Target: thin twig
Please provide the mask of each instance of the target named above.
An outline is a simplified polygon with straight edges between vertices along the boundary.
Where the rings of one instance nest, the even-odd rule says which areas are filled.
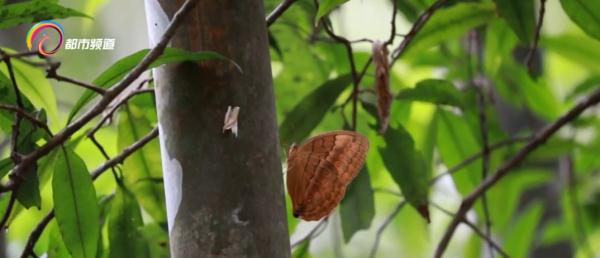
[[[128,147],[123,150],[120,154],[107,161],[101,165],[91,172],[92,180],[96,180],[102,173],[108,169],[113,167],[121,163],[129,156],[134,152],[144,146],[150,141],[158,136],[158,128],[155,128],[145,136],[140,139]],[[27,258],[31,254],[36,243],[47,225],[54,217],[54,210],[51,210],[38,224],[29,236],[27,242],[23,251],[20,258]]]
[[[488,129],[486,111],[486,103],[483,85],[476,82],[476,77],[483,73],[481,52],[479,48],[480,42],[477,40],[478,36],[477,30],[473,29],[469,35],[468,43],[469,47],[468,51],[469,55],[469,62],[468,69],[471,83],[476,93],[479,124],[482,143],[482,165],[481,180],[484,180],[488,176],[489,164],[489,158],[490,154],[489,145]],[[486,194],[482,194],[482,205],[486,235],[487,239],[491,237],[491,221],[487,198]],[[475,75],[472,70],[473,65],[471,63],[473,54],[476,56],[478,69]],[[494,258],[494,249],[491,242],[488,241],[488,245],[490,253],[490,257]]]
[[[23,251],[20,257],[23,258],[28,258],[33,252],[33,250],[37,241],[50,221],[54,218],[54,209],[47,213],[44,217],[36,226],[32,232],[29,236],[27,242]]]
[[[451,175],[459,171],[470,164],[483,156],[483,150],[470,156],[465,159],[458,164],[449,169],[445,172],[440,174],[435,177],[430,181],[430,185],[437,183],[442,177]],[[531,137],[517,137],[509,139],[500,141],[489,146],[489,151],[492,152],[498,149],[521,142],[525,142],[533,138]]]
[[[15,189],[14,188],[11,192],[10,198],[8,203],[1,220],[0,221],[0,230],[4,230],[7,227],[6,224],[12,212],[17,195],[17,190]]]
[[[466,214],[473,206],[478,198],[485,192],[493,186],[513,168],[520,164],[529,154],[543,144],[563,126],[575,119],[584,111],[588,108],[597,104],[600,102],[600,90],[597,90],[586,98],[579,102],[575,106],[552,123],[548,125],[535,134],[534,138],[527,143],[515,156],[501,165],[494,174],[488,177],[469,194],[464,198],[456,215],[449,225],[442,239],[437,247],[434,257],[441,257],[445,251],[459,223],[465,218]]]
[[[267,17],[266,19],[267,27],[270,27],[286,10],[297,0],[283,0]]]
[[[351,128],[354,132],[356,130],[357,116],[357,110],[358,94],[361,77],[360,78],[356,68],[353,52],[352,44],[349,40],[341,36],[335,34],[330,26],[332,24],[327,23],[325,19],[321,19],[321,23],[327,34],[333,39],[340,44],[344,45],[349,60],[349,64],[353,81],[352,102],[352,121]],[[318,6],[317,0],[315,3],[318,9]]]
[[[465,218],[462,222],[471,228],[473,232],[475,232],[480,238],[488,243],[491,247],[497,251],[504,257],[509,257],[509,255],[488,235],[481,231],[476,225]],[[450,217],[454,217],[456,215],[455,214],[447,210],[436,203],[432,202],[430,202],[431,205],[443,213],[444,213]]]
[[[545,8],[546,0],[540,0],[540,7],[537,24],[536,26],[533,43],[529,50],[525,59],[525,64],[528,68],[530,74],[533,70],[533,60],[537,50],[538,46],[539,39],[544,18],[545,14]]]
[[[50,64],[50,67],[45,71],[47,72],[46,77],[49,78],[56,79],[54,80],[65,82],[85,88],[93,91],[103,96],[106,92],[106,90],[98,86],[94,85],[84,82],[71,78],[60,75],[57,73],[57,69],[60,67],[60,63],[52,63],[54,64]]]
[[[392,13],[391,26],[391,30],[390,35],[388,39],[385,43],[384,46],[386,47],[393,44],[394,40],[396,36],[396,19],[398,8],[397,4],[398,4],[399,1],[397,0],[393,0],[393,5],[392,9],[393,9]]]
[[[113,117],[114,113],[123,105],[128,102],[128,100],[137,95],[145,93],[154,93],[154,89],[150,88],[148,89],[139,89],[132,91],[126,96],[117,102],[100,120],[87,134],[89,138],[90,137],[93,136],[109,119]]]
[[[328,223],[328,217],[319,222],[307,235],[295,242],[290,245],[292,249],[296,247],[302,243],[306,241],[309,241],[320,234],[326,227]]]
[[[28,120],[33,124],[47,131],[50,131],[48,127],[45,123],[38,119],[33,115],[22,109],[17,106],[0,103],[0,109],[1,109],[17,113],[21,115],[24,118]]]
[[[448,0],[438,0],[423,12],[425,13],[420,15],[409,32],[406,35],[401,43],[398,48],[395,49],[392,53],[392,60],[389,66],[392,66],[401,56],[405,51],[407,47],[412,41],[418,32],[425,24],[437,9],[438,9]]]
[[[382,237],[383,232],[405,205],[406,203],[407,202],[403,201],[398,204],[379,227],[377,230],[374,242],[369,255],[369,258],[374,258],[378,249],[381,237]]]

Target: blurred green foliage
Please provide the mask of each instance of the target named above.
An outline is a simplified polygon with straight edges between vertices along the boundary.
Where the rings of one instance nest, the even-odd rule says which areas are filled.
[[[487,117],[487,136],[490,145],[535,133],[539,125],[553,121],[579,99],[600,88],[600,6],[594,1],[548,1],[545,20],[540,40],[541,74],[532,75],[515,48],[528,51],[533,43],[540,1],[497,0],[465,1],[449,1],[432,15],[391,69],[390,88],[394,98],[391,109],[391,125],[386,134],[378,135],[376,98],[373,94],[373,64],[368,67],[361,81],[356,113],[357,131],[369,138],[371,147],[365,166],[349,187],[338,211],[340,223],[330,222],[324,232],[317,230],[313,240],[300,242],[293,250],[292,257],[333,257],[341,252],[346,257],[367,257],[371,252],[380,257],[430,257],[450,217],[430,204],[435,203],[451,211],[456,210],[461,197],[474,189],[482,180],[482,159],[480,154],[483,144],[480,128],[480,114]],[[160,147],[156,139],[127,159],[121,166],[92,182],[88,172],[104,161],[103,155],[81,131],[65,145],[49,154],[31,167],[8,221],[10,228],[7,241],[18,248],[9,252],[17,256],[33,228],[48,211],[54,209],[56,217],[41,236],[34,250],[49,257],[168,257],[168,238],[160,164]],[[562,130],[487,193],[492,236],[511,257],[527,257],[536,249],[565,242],[572,247],[575,257],[589,257],[600,253],[600,135],[600,123],[597,110],[590,110]],[[344,128],[354,119],[351,101],[352,75],[345,48],[331,39],[316,22],[322,18],[332,22],[335,32],[352,40],[351,35],[377,35],[384,40],[389,37],[392,1],[321,1],[318,9],[312,1],[299,0],[268,29],[281,145],[287,147],[317,133]],[[62,85],[54,87],[40,68],[14,58],[12,63],[26,111],[45,123],[54,133],[93,102],[95,93],[86,90],[79,96]],[[95,136],[112,157],[141,138],[156,125],[155,104],[150,94],[139,94],[118,109],[110,126],[103,127]],[[17,4],[0,4],[0,28],[47,19],[87,16],[52,1],[34,1]],[[149,50],[141,50],[121,57],[111,65],[84,66],[96,76],[93,84],[106,88],[121,80]],[[471,231],[459,230],[447,254],[451,257],[484,257],[488,244]],[[6,183],[11,168],[10,143],[14,113],[0,108],[0,175]],[[434,0],[396,0],[398,10],[397,33],[405,34]],[[19,152],[29,153],[50,137],[36,125],[24,120],[19,127]],[[225,59],[216,53],[169,49],[152,66],[188,60]],[[522,140],[493,149],[489,156],[489,174],[524,145]],[[0,67],[0,104],[17,105],[8,68],[2,63]],[[292,243],[304,237],[316,225],[299,221],[291,216],[290,199],[286,197],[287,217]],[[353,43],[353,56],[359,70],[370,60],[369,42]],[[482,203],[478,202],[468,218],[483,230],[486,223]],[[104,1],[88,1],[82,8],[91,16]],[[429,207],[431,223],[425,221],[414,207]],[[0,198],[0,211],[4,211],[10,198],[5,193]],[[265,11],[270,12],[279,0],[265,0]],[[375,236],[381,232],[382,239],[375,253],[372,249]],[[483,94],[486,103],[482,111],[477,103],[477,94]],[[397,34],[390,50],[395,49],[405,37]],[[449,170],[453,173],[432,183],[432,178]],[[74,71],[89,61],[74,59]],[[361,16],[355,11],[363,9],[377,12]],[[412,205],[396,206],[404,200]],[[0,45],[5,52],[16,52]],[[547,216],[556,211],[560,216]]]

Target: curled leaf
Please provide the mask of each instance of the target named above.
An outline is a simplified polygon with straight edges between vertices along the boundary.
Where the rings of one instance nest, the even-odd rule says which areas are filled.
[[[384,134],[389,124],[389,119],[392,97],[389,86],[389,68],[388,51],[386,45],[382,42],[378,40],[374,41],[372,49],[373,63],[375,67],[375,90],[377,98],[377,108],[380,124],[379,133]]]

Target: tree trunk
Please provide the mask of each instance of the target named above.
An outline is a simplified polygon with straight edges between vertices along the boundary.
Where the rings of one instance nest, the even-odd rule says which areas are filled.
[[[290,247],[287,229],[281,167],[278,151],[278,138],[266,27],[262,0],[200,0],[196,7],[185,20],[171,42],[171,46],[193,51],[215,51],[230,58],[242,67],[243,74],[227,61],[186,62],[154,69],[163,171],[166,196],[171,254],[172,258],[207,257],[290,257]],[[145,0],[151,46],[158,41],[170,19],[184,1],[160,0]],[[239,136],[222,133],[224,116],[229,106],[239,106]]]

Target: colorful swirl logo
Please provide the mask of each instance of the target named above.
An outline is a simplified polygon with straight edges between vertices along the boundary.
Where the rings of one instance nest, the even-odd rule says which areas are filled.
[[[34,41],[38,36],[41,32],[41,38],[38,42],[37,49],[39,53],[45,56],[51,55],[57,52],[60,48],[63,42],[63,29],[61,25],[54,21],[46,20],[37,23],[33,25],[27,33],[26,42],[28,49],[32,50],[33,45]],[[46,51],[43,47],[44,42],[45,42],[51,38],[44,32],[46,29],[50,29],[56,31],[58,35],[58,39],[56,47],[50,51]]]

